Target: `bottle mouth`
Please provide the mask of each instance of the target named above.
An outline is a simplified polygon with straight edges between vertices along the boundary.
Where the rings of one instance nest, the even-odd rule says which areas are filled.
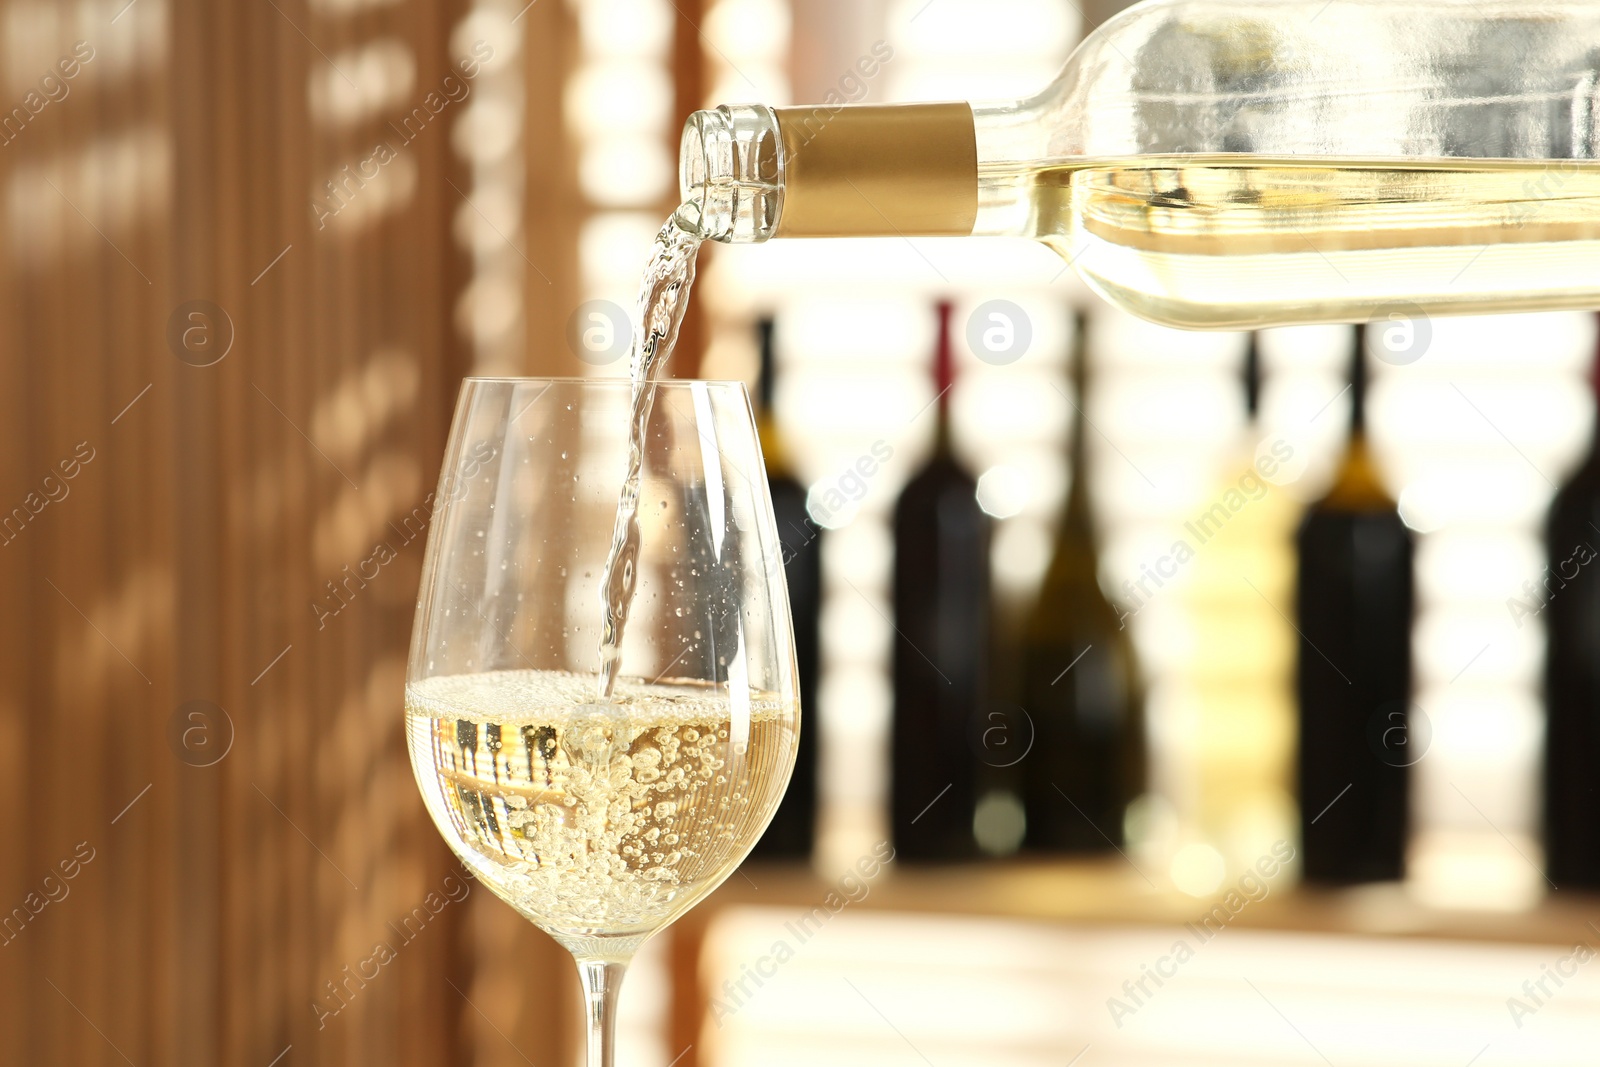
[[[709,162],[711,154],[706,143],[709,136],[717,136],[708,130],[708,120],[714,122],[717,118],[716,111],[698,111],[691,114],[685,122],[680,143],[679,176],[681,206],[678,210],[679,223],[706,237],[703,225],[712,179]]]
[[[678,210],[679,225],[703,238],[726,242],[755,242],[767,240],[775,232],[783,196],[783,147],[774,110],[756,105],[726,105],[693,113],[687,118],[680,143],[679,177],[682,205]]]

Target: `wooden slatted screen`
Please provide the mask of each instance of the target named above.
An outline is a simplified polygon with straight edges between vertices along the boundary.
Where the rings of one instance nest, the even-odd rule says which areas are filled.
[[[465,181],[449,145],[454,99],[435,115],[429,93],[448,99],[449,39],[463,7],[455,0],[85,0],[0,2],[0,271],[7,299],[0,320],[0,986],[0,1062],[40,1064],[435,1065],[470,1062],[470,951],[455,865],[425,816],[406,761],[400,719],[402,677],[428,504],[457,383],[469,360],[452,318],[467,267],[450,232]],[[556,979],[536,969],[521,992]]]
[[[583,210],[560,103],[577,33],[569,5],[442,0],[0,0],[0,610],[0,1063],[86,1065],[314,1065],[573,1064],[577,1053],[576,981],[566,955],[480,888],[467,885],[424,813],[405,755],[400,716],[404,661],[432,489],[456,388],[475,357],[459,305],[473,266],[457,245],[475,176],[452,146],[451,129],[468,106],[457,65],[477,44],[459,31],[467,15],[502,34],[499,60],[521,64],[526,223],[505,237],[528,262],[520,319],[529,373],[577,372],[563,335],[578,296],[577,245]],[[696,27],[680,24],[678,111],[698,101]]]

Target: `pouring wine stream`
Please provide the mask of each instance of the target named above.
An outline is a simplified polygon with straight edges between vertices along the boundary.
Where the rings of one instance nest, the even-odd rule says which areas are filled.
[[[686,204],[672,214],[656,236],[645,270],[638,299],[638,321],[630,353],[632,411],[629,426],[628,468],[619,499],[612,540],[600,585],[602,615],[598,676],[599,700],[610,701],[621,666],[621,644],[637,580],[640,531],[637,517],[645,437],[660,373],[676,342],[694,280],[696,259],[702,240],[690,214],[694,209]]]

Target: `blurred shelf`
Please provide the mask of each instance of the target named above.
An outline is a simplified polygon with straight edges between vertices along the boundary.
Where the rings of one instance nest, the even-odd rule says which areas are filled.
[[[1069,924],[1172,926],[1200,922],[1238,883],[1236,879],[1203,900],[1149,883],[1123,859],[1070,861],[1026,860],[943,866],[912,866],[896,860],[867,882],[871,889],[849,909],[1003,918]],[[1266,896],[1250,902],[1226,921],[1229,928],[1324,934],[1417,937],[1506,943],[1568,945],[1600,937],[1600,895],[1551,893],[1533,908],[1518,910],[1467,910],[1437,907],[1420,901],[1401,883],[1339,889],[1285,888],[1279,875]],[[818,876],[808,866],[750,863],[689,914],[700,922],[710,921],[719,909],[739,905],[811,908],[839,889],[838,883]]]
[[[862,890],[801,866],[748,865],[673,928],[672,1050],[683,1050],[675,1067],[716,1067],[746,1063],[883,1062],[904,1043],[941,1049],[941,1063],[1060,1063],[1092,1043],[1096,1062],[1123,1064],[1347,1063],[1449,1067],[1496,1043],[1495,1063],[1592,1064],[1596,998],[1574,986],[1540,1020],[1528,1043],[1511,1048],[1505,997],[1600,935],[1600,896],[1554,893],[1526,910],[1472,911],[1429,906],[1401,883],[1330,891],[1293,887],[1279,874],[1270,890],[1227,917],[1221,947],[1195,954],[1211,937],[1193,932],[1238,879],[1200,900],[1150,882],[1115,855],[1109,860],[1023,860],[942,867],[889,864]],[[832,937],[784,972],[782,993],[744,1015],[747,971],[758,989],[808,942],[796,929],[828,893],[854,896],[827,928]],[[1174,957],[1187,968],[1182,982],[1168,982],[1152,1015],[1143,974],[1177,977],[1160,962]],[[1286,1004],[1274,1017],[1264,990]]]

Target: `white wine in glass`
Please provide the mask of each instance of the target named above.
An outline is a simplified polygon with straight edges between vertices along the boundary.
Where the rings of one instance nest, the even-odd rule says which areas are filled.
[[[776,810],[794,764],[799,726],[793,646],[779,544],[748,398],[740,383],[660,382],[645,427],[638,509],[640,537],[615,686],[601,697],[602,577],[628,458],[631,388],[627,381],[468,379],[458,406],[434,508],[409,665],[406,698],[408,744],[428,811],[449,844],[485,885],[569,949],[578,961],[589,1013],[589,1067],[610,1067],[614,1005],[624,967],[642,942],[690,908],[736,870]]]

